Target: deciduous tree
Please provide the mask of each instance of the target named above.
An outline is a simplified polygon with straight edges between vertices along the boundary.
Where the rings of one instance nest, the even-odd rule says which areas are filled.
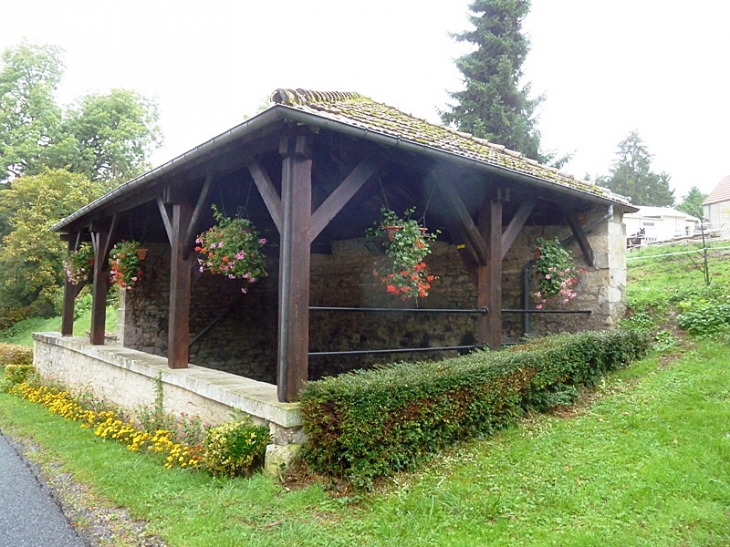
[[[113,89],[107,94],[93,94],[85,96],[72,108],[67,111],[63,127],[64,133],[72,137],[75,145],[74,158],[70,165],[71,171],[85,174],[90,180],[115,181],[122,182],[127,179],[140,174],[149,167],[147,159],[154,148],[161,143],[160,129],[157,125],[158,111],[155,103],[133,91],[121,89]]]
[[[92,181],[112,181],[121,182],[137,175],[146,168],[150,152],[161,144],[156,103],[132,91],[117,88],[108,93],[87,95],[65,110],[56,103],[55,94],[63,73],[62,49],[52,46],[43,46],[24,42],[17,47],[6,50],[2,55],[3,67],[0,73],[0,183],[24,175],[36,175],[47,169],[64,169],[83,174]]]
[[[47,153],[48,147],[56,144],[60,141],[61,110],[55,101],[54,95],[63,73],[62,49],[52,46],[41,46],[23,42],[19,46],[4,51],[2,55],[3,69],[0,73],[0,182],[9,177],[16,177],[25,173],[34,174],[42,171],[48,160]]]
[[[65,246],[49,228],[56,222],[101,195],[105,190],[104,186],[90,181],[82,175],[62,170],[47,170],[40,174],[13,179],[11,188],[0,193],[0,208],[17,211],[10,219],[11,232],[3,238],[0,247],[0,321],[6,314],[17,318],[19,309],[30,315],[47,315],[55,312],[54,301],[63,280],[62,260],[65,254]]]

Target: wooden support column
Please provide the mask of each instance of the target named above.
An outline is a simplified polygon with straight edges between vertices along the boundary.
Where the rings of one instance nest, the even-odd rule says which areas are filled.
[[[168,367],[173,368],[188,368],[190,339],[189,322],[192,279],[192,268],[196,259],[195,254],[191,252],[198,223],[206,204],[214,176],[209,172],[199,194],[174,186],[165,187],[162,195],[156,199],[171,248],[169,316],[168,325]]]
[[[280,248],[277,377],[277,390],[279,401],[294,401],[308,376],[309,314],[311,196],[311,137],[297,135],[282,137],[279,150],[283,158],[281,204],[282,209]]]
[[[172,204],[172,217],[170,221],[171,266],[170,275],[170,295],[168,335],[168,367],[173,368],[187,368],[189,357],[189,317],[192,276],[191,268],[194,257],[187,252],[191,242],[186,237],[195,209],[194,204],[190,202]]]
[[[107,299],[107,294],[109,287],[109,276],[108,261],[111,244],[118,219],[116,213],[110,221],[93,222],[90,230],[95,259],[94,261],[93,278],[90,341],[92,345],[104,345]]]
[[[61,332],[62,336],[72,336],[73,332],[74,312],[75,300],[81,290],[85,285],[85,281],[76,285],[72,284],[64,274],[64,294],[62,316]],[[78,238],[69,234],[69,239],[67,247],[67,251],[69,254],[78,248]]]
[[[481,207],[479,214],[479,224],[481,235],[488,243],[488,260],[486,265],[480,264],[478,271],[478,307],[487,307],[490,312],[485,316],[480,316],[478,327],[478,342],[487,344],[491,349],[496,350],[501,348],[502,325],[501,314],[502,303],[501,292],[502,262],[502,201],[498,197],[492,199]]]

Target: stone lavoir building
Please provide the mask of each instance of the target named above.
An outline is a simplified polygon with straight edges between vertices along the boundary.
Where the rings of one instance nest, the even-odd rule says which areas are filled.
[[[62,334],[37,335],[38,360],[49,360],[60,347],[82,353],[90,368],[95,358],[130,372],[146,361],[167,365],[165,377],[178,386],[226,404],[228,395],[211,395],[200,384],[215,371],[217,386],[233,385],[242,376],[253,391],[270,389],[279,403],[295,401],[304,381],[381,362],[449,355],[477,346],[496,348],[530,334],[611,328],[624,313],[625,271],[623,213],[637,210],[622,197],[539,164],[504,147],[418,119],[354,93],[278,89],[269,109],[160,167],[126,183],[54,226],[72,251],[81,241],[92,241],[95,249],[91,343],[72,338],[73,303],[80,286],[67,284]],[[412,207],[431,232],[440,231],[427,260],[435,279],[428,298],[406,302],[388,293],[372,271],[382,257],[365,231],[378,222],[383,205],[399,213]],[[265,239],[268,276],[259,280],[243,295],[239,281],[199,271],[194,238],[214,224],[211,205],[231,216],[239,212],[252,221]],[[585,271],[577,287],[578,297],[561,309],[536,310],[527,297],[533,248],[537,237],[561,239]],[[103,351],[109,251],[116,241],[136,239],[148,250],[141,282],[121,296],[118,340]]]

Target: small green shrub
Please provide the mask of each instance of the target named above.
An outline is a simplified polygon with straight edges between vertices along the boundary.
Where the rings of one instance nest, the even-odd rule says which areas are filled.
[[[680,342],[671,332],[664,330],[657,332],[654,338],[653,350],[660,352],[669,351],[679,346]]]
[[[576,398],[580,386],[597,384],[607,372],[621,367],[646,353],[649,347],[649,335],[639,331],[613,331],[609,332],[589,332],[538,339],[520,347],[498,352],[480,352],[440,362],[406,363],[377,370],[361,371],[309,383],[301,393],[303,425],[308,437],[302,457],[313,471],[349,479],[356,487],[369,488],[375,478],[413,469],[437,450],[461,440],[489,434],[513,422],[527,410],[543,410],[557,404],[567,404]]]
[[[35,368],[33,365],[25,364],[14,365],[5,365],[5,388],[8,392],[15,385],[23,383],[31,375],[35,373]]]
[[[627,330],[634,330],[650,332],[656,327],[656,323],[648,311],[642,310],[633,312],[629,317],[620,320],[620,327]]]
[[[270,439],[268,427],[254,424],[250,419],[235,422],[228,422],[216,427],[210,428],[205,438],[206,467],[215,476],[227,476],[232,477],[250,474],[254,468],[262,463],[266,452],[266,448]]]
[[[0,366],[7,365],[30,365],[33,360],[33,350],[25,346],[14,344],[0,343]]]
[[[704,337],[718,334],[730,328],[730,303],[727,296],[723,301],[704,301],[684,303],[685,311],[677,317],[678,326],[695,336]]]

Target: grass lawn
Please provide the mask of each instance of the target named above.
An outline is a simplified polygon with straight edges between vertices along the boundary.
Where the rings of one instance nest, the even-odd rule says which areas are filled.
[[[681,546],[730,546],[730,369],[727,345],[702,341],[674,357],[655,355],[612,377],[592,399],[562,415],[536,416],[491,438],[457,447],[417,474],[398,476],[373,493],[353,498],[334,497],[317,484],[289,491],[258,475],[249,479],[215,480],[202,473],[166,470],[147,457],[129,452],[120,445],[95,438],[92,433],[47,412],[44,408],[1,393],[0,398],[0,427],[7,435],[30,437],[46,448],[33,458],[62,462],[62,468],[109,500],[150,521],[152,530],[173,546],[296,545],[306,546],[395,545],[440,545]]]
[[[33,346],[32,332],[61,332],[61,317],[44,318],[36,317],[18,322],[10,328],[4,331],[0,332],[0,342],[4,343],[25,345],[29,347]],[[91,314],[90,310],[81,314],[74,322],[74,336],[85,336],[90,329],[91,319]],[[106,320],[105,331],[115,331],[117,327],[117,309],[114,307],[108,307],[106,314]]]
[[[43,448],[30,454],[53,474],[70,473],[113,507],[123,506],[135,517],[148,520],[150,531],[164,539],[170,547],[215,546],[478,546],[637,546],[728,547],[730,541],[730,339],[727,334],[715,340],[685,341],[670,354],[655,354],[610,377],[578,406],[548,415],[532,416],[492,437],[461,445],[436,458],[419,473],[400,475],[383,483],[374,493],[339,497],[318,483],[295,488],[279,486],[259,475],[247,479],[219,480],[200,472],[168,471],[148,457],[131,452],[111,441],[105,441],[33,404],[0,392],[0,429],[10,437],[31,439]],[[661,321],[669,321],[675,291],[704,284],[691,259],[680,256],[629,261],[628,303],[651,305]],[[720,287],[730,279],[730,259],[719,251],[712,258],[713,285]],[[131,538],[114,538],[112,546],[139,545]],[[40,326],[36,330],[56,330],[60,327]]]

